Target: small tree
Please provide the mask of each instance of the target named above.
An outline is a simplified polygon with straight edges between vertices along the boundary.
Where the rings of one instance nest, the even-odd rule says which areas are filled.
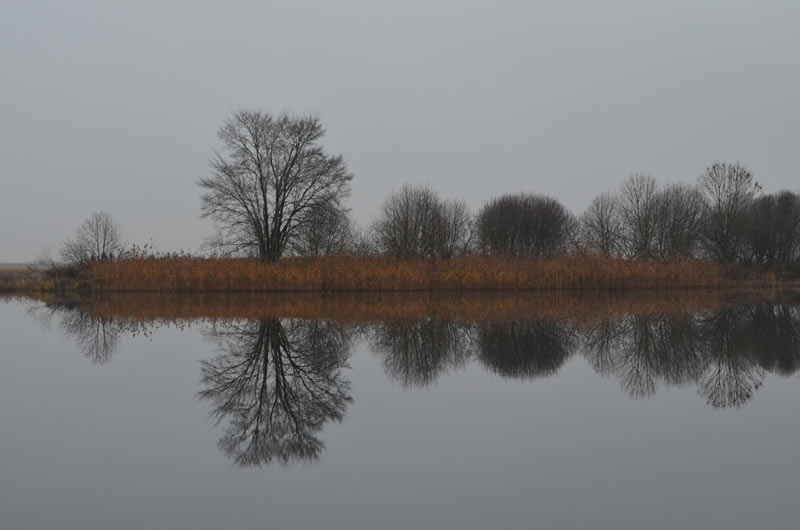
[[[113,259],[123,251],[124,247],[121,230],[108,213],[102,211],[93,213],[80,224],[73,239],[64,242],[61,251],[61,256],[64,261],[70,264],[81,265],[94,261]]]
[[[556,199],[538,195],[521,193],[514,195],[507,195],[492,200],[483,207],[476,220],[476,229],[479,245],[483,251],[492,254],[505,254],[515,256],[547,256],[566,251],[569,239],[571,225],[571,216],[564,206]]]
[[[302,256],[312,256],[316,257],[329,255],[340,254],[352,251],[355,245],[355,230],[348,211],[335,205],[325,204],[309,209],[298,224],[295,236],[291,244],[291,249],[294,254]]]
[[[615,196],[609,193],[605,193],[595,198],[580,218],[580,242],[585,249],[607,257],[618,254],[621,249],[621,225],[619,201]]]
[[[776,194],[765,195],[754,200],[749,212],[747,226],[746,237],[749,254],[754,262],[764,264],[788,264],[794,261],[800,252],[800,196],[787,190]]]
[[[400,190],[391,194],[384,203],[380,214],[373,226],[377,245],[384,253],[398,257],[450,258],[463,251],[469,243],[471,216],[466,205],[459,201],[444,201],[429,187],[404,185]]]
[[[776,261],[780,263],[787,264],[800,259],[800,195],[789,191],[781,191],[776,198],[775,226],[777,233],[777,242]]]

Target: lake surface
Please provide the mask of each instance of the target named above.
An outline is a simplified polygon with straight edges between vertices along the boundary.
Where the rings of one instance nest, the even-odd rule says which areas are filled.
[[[329,297],[287,295],[204,297],[116,296],[82,300],[4,300],[0,306],[0,528],[219,528],[432,529],[569,528],[795,528],[800,474],[800,302],[789,296],[731,297],[703,292],[614,298],[548,295]]]

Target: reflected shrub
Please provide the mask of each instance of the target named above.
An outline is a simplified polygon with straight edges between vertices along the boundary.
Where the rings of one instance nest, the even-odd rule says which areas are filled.
[[[499,323],[477,326],[476,341],[479,358],[490,370],[504,377],[513,378],[533,378],[554,375],[572,353],[576,343],[576,337],[570,326],[564,323],[543,320],[539,321]]]
[[[381,358],[386,373],[405,387],[425,387],[433,383],[445,372],[465,365],[472,356],[469,329],[448,320],[426,319],[419,321],[389,321],[378,324],[372,328],[372,348]]]

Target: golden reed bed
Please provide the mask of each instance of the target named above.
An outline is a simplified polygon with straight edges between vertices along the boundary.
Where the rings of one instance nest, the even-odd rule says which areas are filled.
[[[444,291],[491,290],[654,289],[720,287],[731,284],[733,280],[730,270],[709,262],[652,262],[577,256],[541,260],[466,256],[449,260],[432,261],[340,256],[321,258],[288,258],[272,263],[262,263],[256,260],[238,259],[148,258],[93,263],[83,272],[82,279],[85,287],[94,292],[113,291],[157,292],[225,291],[233,292],[300,291]],[[754,278],[735,278],[736,283],[776,284],[774,275],[762,274]]]
[[[661,314],[679,315],[703,311],[714,311],[742,304],[766,302],[800,302],[800,295],[768,289],[753,291],[709,290],[686,290],[577,293],[573,291],[514,292],[418,293],[198,293],[166,294],[144,293],[113,293],[66,297],[46,294],[31,297],[52,307],[76,309],[96,318],[143,322],[175,322],[196,320],[293,318],[318,319],[341,323],[362,323],[385,320],[447,319],[465,323],[531,319],[570,320],[576,322],[590,322],[597,319],[617,317],[626,314],[646,315]]]

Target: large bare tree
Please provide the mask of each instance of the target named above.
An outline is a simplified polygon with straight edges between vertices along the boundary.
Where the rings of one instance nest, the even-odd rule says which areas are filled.
[[[342,200],[349,195],[352,177],[342,157],[326,154],[319,142],[326,132],[318,117],[311,115],[297,116],[286,113],[276,115],[261,111],[239,111],[224,123],[218,132],[225,154],[216,153],[211,163],[211,174],[197,181],[202,189],[202,215],[214,220],[221,232],[212,245],[227,252],[257,256],[263,260],[275,260],[284,254],[299,227],[311,218],[306,214],[312,209],[327,205],[339,206]]]

